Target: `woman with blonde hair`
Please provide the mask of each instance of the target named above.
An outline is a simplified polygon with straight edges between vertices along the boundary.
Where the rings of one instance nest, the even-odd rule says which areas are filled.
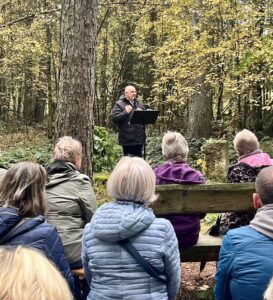
[[[189,150],[187,140],[178,132],[172,132],[168,131],[164,136],[162,140],[162,151],[165,162],[154,169],[156,177],[156,185],[169,184],[204,184],[205,180],[200,172],[193,169],[187,163],[187,158]],[[205,213],[192,213],[194,214],[167,215],[163,217],[167,219],[172,223],[178,240],[180,248],[186,248],[191,247],[197,243],[199,237],[200,227],[200,219],[204,217]]]
[[[68,263],[64,256],[64,250],[59,236],[55,228],[50,224],[45,221],[46,204],[45,201],[45,183],[47,178],[45,169],[38,164],[27,162],[22,162],[16,164],[7,171],[0,187],[0,245],[8,245],[15,246],[24,245],[35,248],[43,252],[48,258],[54,262],[68,282],[72,291],[74,288],[74,284],[72,275],[70,271]]]
[[[73,298],[66,281],[64,279],[53,264],[40,253],[32,249],[20,246],[16,247],[0,247],[0,299],[3,300],[60,300],[72,300]]]
[[[151,167],[142,159],[138,157],[123,157],[116,166],[110,176],[107,183],[108,194],[114,201],[106,203],[98,209],[92,219],[91,223],[86,225],[83,237],[83,248],[82,253],[83,263],[88,282],[91,289],[87,299],[101,299],[161,300],[173,299],[178,291],[180,283],[180,260],[177,241],[173,228],[168,220],[155,217],[152,209],[148,207],[156,199],[155,192],[155,176]]]

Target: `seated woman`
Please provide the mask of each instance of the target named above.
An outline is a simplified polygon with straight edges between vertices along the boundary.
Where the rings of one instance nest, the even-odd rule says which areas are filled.
[[[45,193],[45,184],[47,176],[44,168],[37,164],[29,162],[23,162],[16,164],[7,171],[0,188],[0,244],[13,246],[24,245],[35,248],[43,252],[48,258],[54,262],[68,282],[72,291],[74,288],[74,284],[72,275],[67,261],[64,256],[64,250],[59,236],[55,228],[46,222],[44,215],[46,210]]]
[[[177,242],[173,228],[168,220],[155,217],[152,209],[148,207],[155,199],[155,176],[151,167],[142,159],[138,157],[123,157],[116,166],[108,179],[107,188],[109,196],[115,201],[106,203],[98,209],[92,219],[91,223],[86,225],[83,236],[83,249],[82,255],[85,272],[91,289],[87,299],[101,299],[160,300],[173,299],[177,293],[180,285],[180,260]],[[143,259],[156,270],[153,274],[149,271],[144,267]],[[132,248],[135,250],[133,254]]]
[[[54,265],[39,252],[29,248],[25,248],[21,246],[16,247],[0,247],[0,299],[5,300],[52,300],[72,300],[73,298],[68,286],[66,282]]]
[[[165,163],[156,167],[154,170],[156,177],[156,185],[169,184],[204,184],[205,180],[201,173],[188,166],[186,162],[189,150],[187,142],[181,134],[177,132],[167,132],[164,136],[162,142],[162,151]],[[167,219],[172,223],[178,240],[180,248],[186,248],[194,245],[198,242],[200,227],[200,219],[206,215],[202,213],[193,213],[195,214],[190,214],[171,216],[167,215],[163,217]]]
[[[228,183],[241,183],[254,182],[257,176],[261,169],[272,164],[271,160],[268,154],[265,153],[260,150],[260,145],[256,136],[254,133],[246,129],[244,129],[237,133],[233,141],[235,151],[239,157],[238,163],[230,167],[228,171]],[[254,218],[256,212],[242,213],[237,213],[233,212],[231,213],[226,213],[222,214],[220,225],[220,232],[223,236],[230,229],[239,228],[237,227],[248,225],[250,221]]]
[[[64,248],[65,255],[68,260],[71,269],[74,274],[76,293],[77,299],[85,299],[89,291],[88,287],[84,279],[84,275],[81,257],[81,253],[82,237],[84,226],[89,223],[96,209],[96,198],[88,176],[80,172],[82,157],[82,147],[80,142],[69,136],[63,136],[56,144],[54,150],[54,162],[47,167],[48,177],[48,182],[46,186],[46,192],[48,208],[47,215],[47,219],[51,224],[55,226],[61,238]]]

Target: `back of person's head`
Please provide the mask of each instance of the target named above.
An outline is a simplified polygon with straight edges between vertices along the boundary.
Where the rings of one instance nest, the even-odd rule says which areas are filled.
[[[273,300],[273,278],[272,278],[264,294],[264,300]]]
[[[269,204],[273,204],[273,166],[272,166],[264,168],[260,171],[256,179],[255,185],[256,189],[256,191],[258,194],[261,200],[263,205]]]
[[[107,184],[107,188],[109,196],[115,199],[129,200],[142,203],[148,205],[153,202],[156,198],[155,193],[155,187],[156,181],[154,173],[152,169],[149,164],[145,162],[142,158],[136,157],[130,157],[126,156],[126,157],[121,158],[117,165],[116,165],[109,178]]]
[[[16,164],[9,169],[6,173],[3,179],[2,183],[0,187],[0,205],[7,207],[14,207],[18,208],[18,213],[23,217],[31,217],[36,216],[40,214],[44,214],[46,209],[45,202],[45,185],[47,177],[45,169],[40,165],[35,163],[27,162],[22,162]]]
[[[238,152],[240,156],[248,154],[258,149],[259,149],[260,145],[256,136],[254,133],[246,129],[243,129],[243,130],[237,133],[233,141],[234,147],[234,149]]]
[[[60,138],[56,144],[54,148],[53,154],[54,160],[58,160],[68,162],[75,164],[75,163],[78,158],[82,158],[82,146],[80,142],[78,140],[74,139],[70,136],[65,136],[61,138]]]
[[[0,300],[71,300],[73,299],[66,281],[49,260],[36,250],[20,247],[4,247],[0,248]]]
[[[188,154],[189,150],[187,140],[180,134],[181,133],[168,131],[164,136],[162,140],[162,152],[165,160],[169,160],[173,162],[185,162],[187,159]]]

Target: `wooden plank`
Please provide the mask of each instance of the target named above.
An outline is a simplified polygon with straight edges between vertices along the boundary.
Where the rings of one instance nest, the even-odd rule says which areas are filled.
[[[214,237],[207,235],[201,235],[200,234],[198,243],[194,246],[187,249],[180,249],[180,256],[181,262],[191,262],[212,261],[217,261],[219,257],[219,253],[222,242],[222,238],[220,237]]]
[[[228,183],[226,184],[191,185],[161,185],[156,187],[156,192],[159,196],[158,200],[152,205],[152,207],[156,215],[187,213],[197,212],[216,213],[221,212],[244,211],[253,211],[252,196],[255,191],[254,184],[250,183],[244,184],[236,184]]]

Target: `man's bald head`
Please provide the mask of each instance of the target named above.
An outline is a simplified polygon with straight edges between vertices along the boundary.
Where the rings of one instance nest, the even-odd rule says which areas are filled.
[[[125,96],[128,100],[132,101],[136,99],[137,95],[136,88],[134,86],[128,85],[130,86],[126,86],[125,89]]]
[[[260,171],[256,179],[255,185],[256,191],[260,198],[263,205],[269,204],[273,204],[273,166],[272,166],[264,168]]]

